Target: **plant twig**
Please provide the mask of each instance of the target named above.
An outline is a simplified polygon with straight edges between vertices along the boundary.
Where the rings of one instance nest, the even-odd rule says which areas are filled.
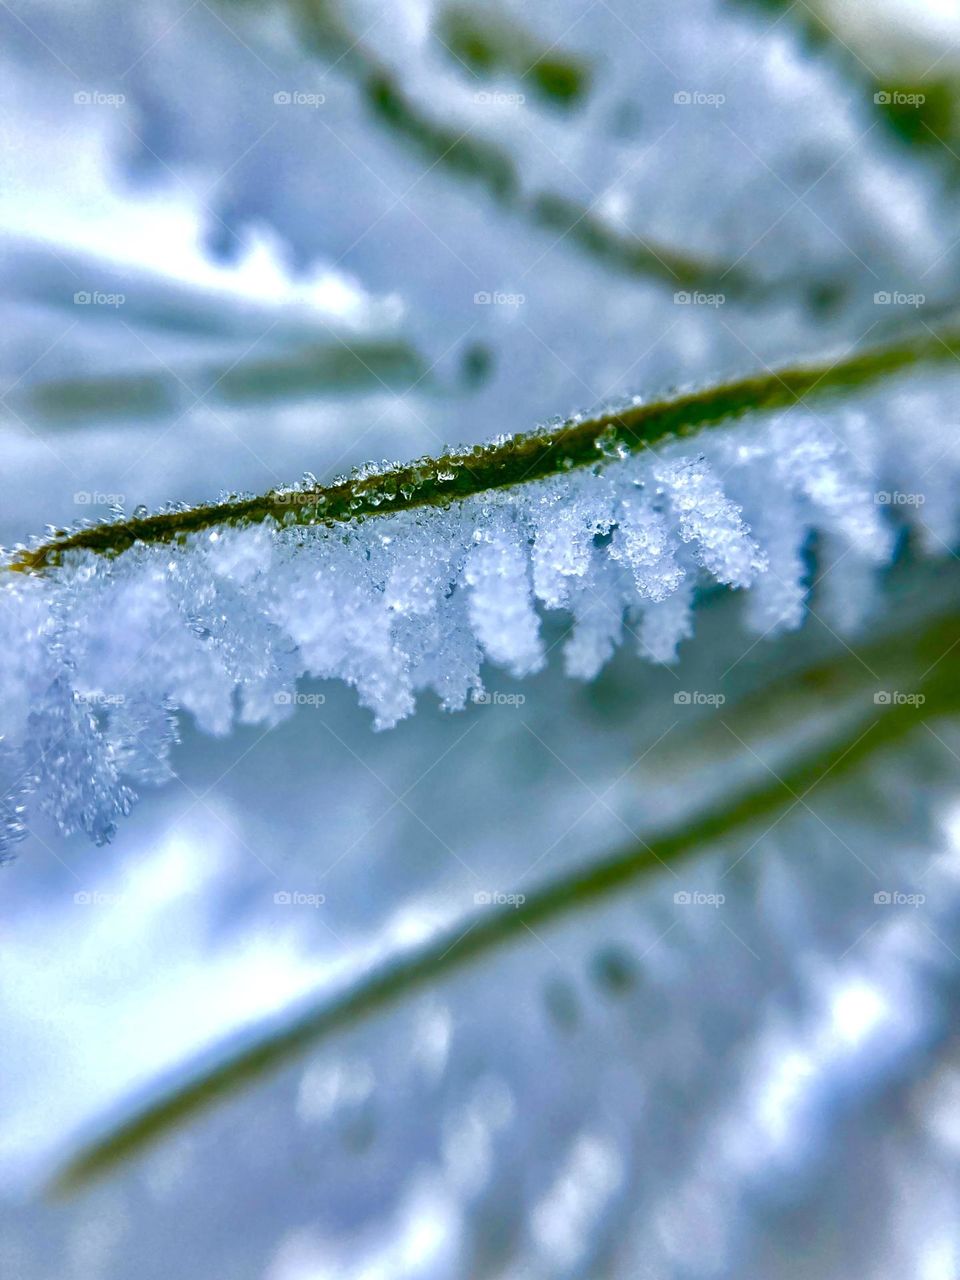
[[[921,336],[856,352],[837,360],[767,372],[684,395],[585,418],[574,418],[555,428],[514,436],[505,440],[377,471],[358,472],[351,478],[325,486],[270,491],[266,495],[118,520],[62,533],[47,542],[15,552],[6,567],[19,572],[37,572],[59,563],[66,552],[86,550],[105,555],[117,555],[140,543],[164,543],[222,525],[251,524],[271,520],[279,524],[330,525],[414,508],[442,506],[487,492],[602,463],[619,451],[637,452],[755,412],[787,410],[809,398],[823,398],[878,381],[920,364],[960,358],[960,328],[948,328],[936,333],[928,329]]]
[[[477,181],[492,199],[621,271],[664,282],[676,289],[694,289],[731,294],[769,292],[771,286],[752,277],[748,272],[681,252],[646,237],[614,228],[590,208],[548,192],[524,193],[517,165],[509,151],[491,140],[472,136],[469,130],[430,118],[404,90],[393,71],[362,39],[354,36],[333,0],[292,0],[307,42],[323,56],[353,78],[373,119],[405,144],[420,152],[431,166]]]
[[[193,1115],[255,1081],[325,1039],[394,1004],[501,947],[528,937],[530,929],[543,927],[630,886],[659,869],[703,852],[709,846],[736,839],[793,808],[829,777],[831,785],[878,750],[919,727],[922,715],[908,700],[877,705],[869,693],[860,699],[861,711],[818,737],[796,764],[773,777],[765,771],[760,783],[732,799],[725,795],[693,821],[549,881],[518,905],[484,908],[482,915],[463,919],[425,943],[369,972],[343,992],[324,995],[261,1028],[252,1043],[198,1061],[178,1080],[112,1130],[82,1146],[58,1174],[50,1190],[56,1195],[73,1192],[155,1142]],[[923,720],[960,712],[960,691],[942,658],[955,642],[958,618],[951,612],[934,620],[921,632],[910,628],[863,651],[865,657],[844,653],[833,662],[807,672],[804,679],[825,689],[832,703],[839,684],[860,685],[864,668],[896,669],[903,688],[904,665],[913,673],[912,687],[924,690]]]

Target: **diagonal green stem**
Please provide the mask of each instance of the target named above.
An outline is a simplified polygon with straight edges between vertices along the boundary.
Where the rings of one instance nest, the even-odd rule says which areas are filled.
[[[810,48],[831,58],[843,71],[852,86],[859,89],[865,102],[872,104],[888,133],[908,148],[922,148],[934,155],[956,182],[960,166],[957,151],[957,105],[960,100],[960,78],[955,71],[940,69],[941,58],[929,58],[929,69],[918,72],[910,68],[898,72],[884,57],[883,66],[873,67],[866,50],[858,50],[846,42],[825,17],[820,4],[797,0],[730,0],[733,4],[779,15],[771,26],[776,26],[781,17],[790,21]]]
[[[328,525],[420,507],[442,506],[477,495],[601,463],[620,450],[636,452],[736,419],[749,412],[786,410],[807,399],[831,397],[910,369],[914,365],[960,358],[960,328],[946,328],[939,333],[925,328],[923,335],[853,353],[837,360],[767,372],[665,400],[586,418],[433,459],[429,458],[325,486],[296,490],[272,490],[266,495],[116,521],[61,534],[45,543],[17,552],[6,567],[21,572],[39,571],[60,562],[65,552],[81,549],[114,556],[140,543],[163,543],[222,525],[250,524],[271,520],[281,524]]]
[[[510,152],[489,139],[473,137],[470,130],[429,117],[415,100],[405,93],[395,74],[362,39],[355,37],[332,0],[291,0],[306,43],[352,77],[372,118],[403,144],[421,154],[431,167],[477,182],[494,201],[622,272],[666,283],[676,289],[694,289],[731,294],[759,294],[771,288],[742,270],[683,253],[643,236],[617,230],[588,207],[547,192],[525,193],[518,166]],[[527,67],[532,71],[541,60],[531,60]]]
[[[879,706],[860,689],[857,716],[846,716],[841,730],[835,726],[779,777],[765,772],[760,783],[731,800],[725,795],[693,821],[587,866],[569,871],[529,893],[522,905],[484,909],[482,916],[456,924],[425,943],[371,971],[341,993],[327,994],[262,1028],[253,1043],[200,1060],[179,1080],[107,1133],[84,1146],[59,1173],[52,1188],[56,1195],[77,1190],[159,1139],[192,1116],[332,1036],[501,948],[528,937],[531,929],[551,925],[634,884],[663,867],[704,852],[709,846],[737,839],[807,803],[807,797],[828,778],[831,784],[878,750],[919,727],[922,715],[915,705],[894,702]],[[839,685],[863,686],[863,670],[912,672],[912,688],[924,690],[922,720],[960,712],[960,694],[944,657],[956,643],[957,618],[954,612],[934,620],[923,632],[912,631],[874,644],[859,657],[847,652],[830,664],[805,672],[804,681],[827,690],[832,703]]]

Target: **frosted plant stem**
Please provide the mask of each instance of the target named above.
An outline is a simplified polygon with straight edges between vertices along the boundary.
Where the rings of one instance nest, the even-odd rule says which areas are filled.
[[[828,778],[833,783],[877,751],[920,727],[916,709],[907,703],[880,705],[862,697],[860,714],[820,739],[779,777],[764,771],[759,784],[732,797],[726,795],[678,829],[651,836],[650,842],[631,846],[586,867],[575,868],[528,894],[522,905],[486,910],[480,918],[461,920],[423,944],[372,970],[343,992],[324,995],[289,1018],[272,1023],[256,1040],[211,1064],[208,1056],[172,1086],[113,1130],[87,1144],[61,1169],[50,1188],[54,1195],[72,1193],[157,1141],[194,1114],[243,1088],[327,1038],[388,1007],[500,947],[528,938],[531,932],[632,885],[641,878],[704,851],[711,844],[740,837],[762,822],[774,823]],[[864,651],[869,665],[911,663],[917,688],[925,690],[924,720],[958,713],[960,694],[938,661],[956,636],[957,618],[951,614],[930,624],[921,634],[907,633]],[[862,683],[864,660],[845,655],[832,664],[806,672],[810,687]]]
[[[764,285],[744,271],[694,257],[640,236],[617,230],[595,214],[592,208],[551,192],[524,193],[516,162],[510,152],[491,141],[470,136],[469,130],[431,119],[403,89],[392,70],[359,38],[354,36],[334,5],[318,0],[303,0],[293,6],[299,9],[306,42],[353,78],[373,119],[398,140],[422,154],[433,165],[479,183],[493,200],[610,266],[628,274],[661,281],[676,288],[694,288],[731,293],[760,293]]]
[[[618,411],[567,420],[559,426],[381,470],[363,469],[348,479],[325,486],[273,490],[265,495],[120,520],[57,534],[52,540],[15,552],[6,567],[21,572],[40,571],[58,563],[66,551],[85,550],[114,556],[139,543],[163,543],[222,525],[249,525],[271,520],[283,525],[328,525],[420,507],[433,507],[603,462],[607,458],[636,453],[758,411],[785,410],[812,398],[823,399],[890,376],[921,363],[960,359],[960,328],[948,327],[827,361],[770,371],[649,404],[637,403]]]

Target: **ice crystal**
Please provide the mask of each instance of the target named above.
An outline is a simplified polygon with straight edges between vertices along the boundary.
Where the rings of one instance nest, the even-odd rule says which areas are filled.
[[[836,630],[853,630],[870,614],[874,573],[894,552],[897,527],[913,521],[927,547],[945,549],[956,536],[959,449],[948,433],[926,428],[921,471],[913,442],[918,403],[931,415],[956,393],[957,375],[945,370],[932,382],[911,374],[861,397],[858,406],[755,414],[751,420],[635,455],[468,497],[445,506],[415,507],[337,524],[220,526],[172,543],[139,542],[115,558],[75,549],[42,575],[5,574],[0,622],[7,659],[2,689],[4,766],[8,784],[3,818],[6,842],[19,833],[30,805],[51,814],[63,832],[83,829],[98,843],[108,839],[133,800],[132,786],[164,779],[178,712],[188,714],[208,733],[225,734],[235,721],[272,725],[291,713],[297,678],[340,679],[353,687],[382,730],[412,713],[418,694],[431,689],[449,711],[482,693],[484,661],[523,678],[545,665],[541,612],[562,610],[571,624],[562,649],[569,674],[590,680],[627,633],[650,661],[669,663],[692,630],[695,593],[708,583],[751,589],[746,624],[763,635],[800,624],[808,582],[806,545],[815,532],[833,569],[819,605]],[[922,519],[924,492],[903,485],[925,483],[936,470],[934,521]],[[357,478],[383,474],[368,467]]]
[[[9,870],[4,974],[6,1189],[93,1116],[97,1133],[197,1054],[246,1036],[296,998],[329,999],[371,970],[402,977],[413,942],[476,935],[477,889],[526,890],[693,823],[703,804],[742,805],[741,780],[785,778],[807,726],[875,711],[867,681],[893,637],[918,634],[942,606],[945,632],[917,667],[949,686],[957,592],[957,376],[941,369],[846,391],[839,406],[793,402],[634,456],[615,430],[568,471],[454,502],[420,503],[425,481],[454,492],[479,439],[505,447],[547,412],[635,404],[890,336],[908,322],[935,327],[957,298],[956,132],[932,88],[927,112],[884,110],[874,93],[908,83],[860,41],[899,6],[725,0],[469,5],[450,0],[225,3],[11,0],[0,6],[7,173],[1,196],[5,487],[0,543],[83,524],[96,533],[211,500],[236,505],[274,487],[271,518],[235,526],[218,512],[184,541],[134,543],[116,557],[76,549],[38,574],[0,573],[0,844],[31,828],[33,854]],[[791,812],[767,832],[699,830],[702,857],[535,926],[337,1034],[126,1166],[72,1206],[0,1205],[0,1273],[35,1276],[430,1276],[790,1276],[804,1262],[820,1276],[956,1274],[957,870],[952,728],[929,715],[892,758],[878,749],[861,776],[783,791]],[[171,777],[180,774],[107,856],[85,859],[47,836],[51,822],[106,840],[139,791]],[[371,485],[369,504],[333,511],[316,486],[361,460],[426,455],[395,484],[382,460],[333,482]],[[507,36],[493,65],[478,69],[447,23],[460,10]],[[584,70],[577,103],[537,92],[538,51]],[[472,708],[506,671],[527,681],[521,712]],[[730,695],[713,721],[674,705],[680,686]],[[843,8],[845,43],[803,36],[818,14]],[[878,889],[925,892],[924,910],[876,907]],[[675,892],[723,889],[724,910],[677,906]],[[123,309],[72,305],[76,289],[124,293]],[[276,904],[297,886],[327,895],[323,912]],[[950,66],[942,37],[917,63],[936,83]],[[905,6],[913,40],[936,6]],[[893,302],[897,290],[928,300],[913,316]],[[257,726],[237,742],[206,738]]]

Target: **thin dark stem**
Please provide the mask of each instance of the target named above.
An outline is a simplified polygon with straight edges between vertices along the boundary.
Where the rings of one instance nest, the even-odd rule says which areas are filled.
[[[225,1046],[195,1062],[168,1087],[103,1136],[93,1139],[62,1169],[51,1189],[57,1194],[74,1191],[146,1147],[196,1113],[243,1088],[327,1038],[387,1008],[497,949],[529,938],[530,932],[550,925],[716,844],[741,841],[760,824],[769,824],[787,813],[827,781],[832,785],[879,749],[920,728],[921,714],[910,702],[876,704],[863,675],[868,668],[898,673],[899,686],[924,690],[922,720],[958,714],[960,697],[943,657],[956,639],[956,614],[946,613],[919,630],[914,627],[865,648],[862,656],[843,654],[830,663],[810,669],[787,683],[792,691],[798,678],[838,702],[840,689],[859,693],[853,707],[860,710],[818,738],[792,767],[773,777],[765,771],[759,783],[732,799],[725,795],[694,819],[587,866],[573,869],[531,891],[520,904],[486,908],[400,957],[394,957],[340,993],[328,993],[259,1029],[254,1041],[237,1047]],[[905,662],[914,674],[911,683],[905,684]]]
[[[880,380],[922,363],[960,358],[960,328],[937,333],[927,330],[920,337],[853,353],[839,360],[772,371],[665,400],[564,423],[556,428],[511,437],[505,442],[483,445],[323,486],[296,490],[272,490],[266,495],[121,520],[63,533],[49,541],[15,554],[6,567],[21,572],[37,572],[59,563],[67,552],[84,550],[114,556],[136,545],[169,542],[222,525],[252,524],[270,520],[287,525],[331,525],[415,508],[442,506],[487,492],[606,462],[618,449],[635,452],[759,411],[785,411],[807,399],[827,397]]]
[[[953,70],[941,68],[941,59],[932,60],[928,69],[926,59],[901,67],[887,55],[845,40],[813,5],[793,0],[730,0],[734,4],[778,16],[771,25],[776,26],[781,17],[791,23],[811,50],[830,58],[835,66],[839,67],[853,89],[861,94],[863,102],[872,106],[890,135],[903,145],[903,155],[919,149],[934,157],[955,183],[960,175],[960,161],[957,154],[957,104],[960,99],[960,79]]]
[[[663,282],[675,289],[696,289],[729,295],[770,293],[773,284],[753,278],[748,271],[681,252],[646,237],[613,227],[590,207],[549,192],[525,192],[517,164],[510,152],[490,139],[473,136],[470,131],[431,117],[404,90],[396,75],[362,39],[355,37],[336,5],[329,0],[291,0],[307,44],[353,79],[373,120],[405,145],[419,153],[433,167],[475,182],[497,203],[621,272]]]

